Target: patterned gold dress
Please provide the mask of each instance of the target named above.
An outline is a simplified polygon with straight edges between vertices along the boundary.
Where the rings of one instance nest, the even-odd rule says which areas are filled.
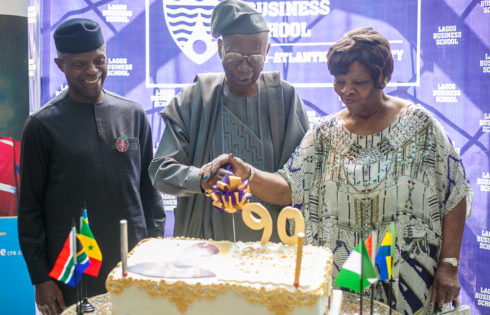
[[[334,279],[344,262],[362,236],[367,237],[369,231],[374,230],[378,235],[378,246],[390,225],[394,221],[397,233],[392,304],[399,312],[410,314],[429,312],[430,291],[437,266],[442,237],[442,218],[466,196],[467,206],[467,217],[471,212],[472,193],[462,161],[440,124],[421,106],[412,104],[386,129],[376,134],[365,136],[350,133],[338,119],[338,113],[327,116],[323,121],[308,131],[303,140],[279,174],[284,177],[291,186],[293,205],[303,210],[306,226],[306,242],[328,247],[334,252]],[[385,283],[377,283],[374,291],[375,299],[386,303],[389,286]]]

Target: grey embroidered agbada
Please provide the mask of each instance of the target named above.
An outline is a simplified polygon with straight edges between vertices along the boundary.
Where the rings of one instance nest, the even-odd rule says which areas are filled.
[[[175,217],[174,235],[219,240],[233,240],[232,214],[222,213],[212,207],[211,200],[205,196],[201,189],[199,171],[200,167],[223,153],[232,153],[259,169],[274,172],[285,163],[301,140],[308,128],[307,114],[300,98],[292,86],[279,78],[279,73],[262,73],[258,80],[259,89],[257,95],[250,97],[236,97],[229,90],[224,81],[224,74],[198,74],[194,83],[177,95],[161,113],[166,126],[157,152],[150,166],[149,172],[155,187],[165,193],[178,196]],[[236,240],[248,241],[260,239],[262,231],[254,231],[245,226],[239,212],[235,216]],[[273,219],[277,218],[279,207],[264,204],[271,213]],[[278,240],[275,225],[272,240]]]

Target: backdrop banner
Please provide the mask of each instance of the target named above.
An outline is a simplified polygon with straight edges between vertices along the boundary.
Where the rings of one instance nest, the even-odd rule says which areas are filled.
[[[488,314],[490,310],[490,273],[487,268],[490,257],[490,220],[488,215],[490,183],[490,1],[456,0],[410,0],[400,1],[378,0],[321,0],[267,1],[249,1],[269,22],[271,47],[264,71],[280,71],[283,78],[294,84],[308,108],[311,122],[341,109],[342,105],[332,88],[332,79],[326,67],[326,53],[331,45],[346,32],[354,28],[372,26],[389,39],[395,61],[393,78],[385,90],[388,94],[411,100],[428,108],[443,125],[463,158],[474,191],[473,212],[466,225],[462,248],[460,274],[462,303],[471,306],[473,314]],[[219,2],[215,0],[142,0],[64,1],[44,0],[41,9],[40,67],[41,71],[41,105],[67,87],[64,77],[53,62],[56,52],[52,38],[54,29],[67,18],[86,17],[96,20],[101,26],[106,40],[109,70],[106,88],[140,103],[145,109],[153,128],[154,147],[157,146],[164,128],[159,113],[173,96],[193,80],[196,73],[222,71],[216,41],[210,34],[211,9]]]

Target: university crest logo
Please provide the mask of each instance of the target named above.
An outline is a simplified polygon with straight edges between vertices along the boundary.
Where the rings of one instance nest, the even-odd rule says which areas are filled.
[[[210,29],[212,10],[219,2],[218,0],[162,0],[165,19],[167,27],[174,41],[184,54],[197,64],[201,64],[205,62],[215,54],[217,50],[217,44],[213,40]]]

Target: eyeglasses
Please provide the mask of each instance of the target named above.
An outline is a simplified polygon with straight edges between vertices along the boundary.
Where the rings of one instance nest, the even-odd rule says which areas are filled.
[[[263,63],[264,65],[265,57],[262,55],[256,55],[244,56],[238,53],[230,52],[224,55],[224,61],[231,64],[235,66],[238,66],[243,63],[243,59],[246,59],[248,64],[253,68],[257,68],[262,67]]]

